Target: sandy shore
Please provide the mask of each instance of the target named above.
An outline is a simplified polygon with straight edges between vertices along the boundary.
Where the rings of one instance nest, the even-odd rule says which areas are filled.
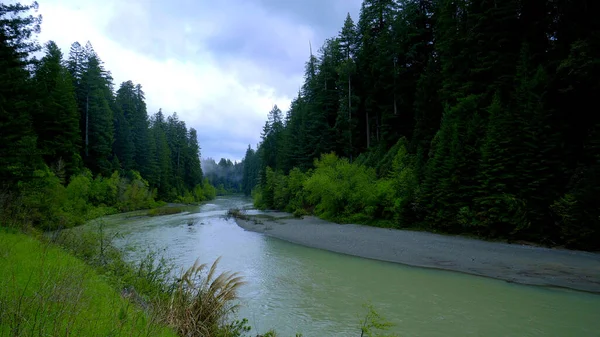
[[[291,242],[311,247],[357,256],[415,266],[448,270],[495,278],[517,283],[568,288],[577,290],[600,293],[600,254],[577,251],[536,247],[521,245],[489,242],[472,239],[421,232],[387,229],[358,225],[341,225],[308,216],[301,219],[291,218],[290,214],[274,211],[267,216],[251,216],[250,220],[237,219],[238,225],[244,229],[257,232]]]

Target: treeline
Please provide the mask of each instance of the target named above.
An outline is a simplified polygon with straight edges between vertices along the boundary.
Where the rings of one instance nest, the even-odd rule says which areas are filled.
[[[30,200],[23,193],[36,193],[57,182],[68,190],[74,181],[86,179],[86,183],[77,183],[83,190],[77,192],[95,200],[95,205],[114,206],[123,209],[147,207],[151,202],[125,206],[129,197],[123,184],[143,188],[148,199],[199,201],[214,196],[214,192],[204,185],[196,130],[187,127],[175,113],[167,117],[160,110],[149,118],[141,85],[129,81],[121,83],[116,91],[113,86],[113,80],[89,42],[83,47],[77,42],[72,44],[68,58],[64,59],[59,47],[51,41],[44,45],[41,60],[34,56],[42,49],[34,37],[40,30],[41,16],[30,15],[30,11],[37,9],[37,2],[30,6],[18,4],[0,4],[0,145],[0,177],[4,206],[18,195],[24,197],[20,202]],[[102,179],[111,181],[103,197],[92,197],[88,189]],[[36,204],[36,209],[44,206]]]
[[[229,159],[221,158],[218,164],[213,158],[206,158],[201,161],[203,172],[208,182],[216,188],[216,195],[222,195],[240,193],[242,192],[242,178],[244,167],[244,162],[233,162]]]
[[[243,191],[249,193],[254,188],[259,206],[309,212],[341,221],[384,222],[397,227],[415,227],[451,233],[469,233],[487,237],[518,239],[591,250],[600,249],[600,148],[600,115],[594,112],[595,98],[600,92],[600,21],[595,18],[599,3],[589,1],[455,0],[364,0],[357,25],[349,15],[338,36],[326,40],[318,55],[311,55],[306,65],[304,84],[285,115],[276,107],[269,114],[258,149],[246,152]]]

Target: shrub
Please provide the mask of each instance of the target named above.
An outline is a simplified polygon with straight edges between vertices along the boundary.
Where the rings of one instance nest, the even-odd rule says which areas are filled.
[[[361,165],[351,164],[344,158],[340,159],[334,154],[326,154],[315,162],[315,169],[312,175],[305,181],[304,186],[307,201],[315,206],[315,213],[325,218],[344,221],[351,217],[362,216],[370,217],[373,212],[367,207],[372,206],[376,198],[376,184],[377,178],[374,170]]]
[[[175,214],[180,213],[184,211],[184,209],[180,207],[161,207],[159,208],[155,208],[148,210],[147,215],[150,216],[157,216]]]
[[[397,334],[389,334],[385,332],[394,326],[391,322],[388,321],[378,313],[375,310],[372,305],[368,304],[364,306],[367,312],[364,318],[360,324],[361,336],[370,337],[397,337]]]
[[[206,200],[211,200],[215,198],[216,196],[216,191],[215,187],[211,185],[207,178],[205,178],[203,182],[203,194]]]
[[[263,195],[262,188],[261,190],[260,186],[251,191],[254,207],[258,208],[259,209],[263,210],[267,208]]]
[[[27,183],[21,184],[19,200],[15,203],[19,209],[15,211],[21,214],[23,221],[22,225],[28,225],[41,228],[48,230],[67,227],[82,223],[83,219],[75,213],[70,213],[65,211],[65,206],[67,203],[67,194],[63,185],[61,185],[60,180],[46,166],[42,169],[34,171],[32,180]]]
[[[231,218],[232,217],[236,219],[248,220],[250,219],[246,212],[243,210],[236,208],[231,208],[233,209],[229,209],[227,213],[227,218]]]
[[[308,208],[305,196],[304,184],[308,178],[308,174],[304,173],[298,168],[293,168],[289,173],[287,180],[288,200],[286,204],[285,210],[293,213],[297,216],[299,216],[307,214],[306,208]]]

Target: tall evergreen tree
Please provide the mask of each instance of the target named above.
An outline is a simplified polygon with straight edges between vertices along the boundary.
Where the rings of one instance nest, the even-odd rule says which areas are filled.
[[[172,176],[170,177],[171,181],[171,186],[176,189],[174,195],[183,193],[184,185],[183,179],[184,175],[184,160],[187,142],[187,130],[185,122],[179,120],[177,113],[173,113],[171,116],[167,117],[166,125],[166,138],[169,146],[171,157]]]
[[[116,104],[119,110],[115,112],[115,130],[116,134],[115,141],[115,152],[124,169],[128,170],[133,169],[139,169],[136,161],[137,145],[134,141],[133,134],[138,133],[142,131],[146,131],[147,127],[144,127],[143,130],[137,130],[133,124],[136,116],[136,106],[135,85],[130,81],[122,83],[117,91],[116,98]]]
[[[185,174],[184,178],[184,182],[187,189],[191,190],[197,185],[202,184],[203,174],[201,165],[200,160],[200,147],[198,143],[197,136],[197,132],[194,128],[190,128],[189,133],[184,160],[185,169],[184,170]]]
[[[358,102],[358,98],[353,91],[353,78],[356,73],[355,55],[356,51],[357,37],[356,27],[349,13],[346,18],[342,29],[338,36],[339,44],[343,57],[341,63],[338,68],[338,88],[340,100],[334,128],[337,142],[336,147],[336,152],[344,155],[352,161],[354,150],[354,134],[352,131],[356,124],[356,106]]]
[[[174,197],[171,193],[171,177],[172,173],[171,154],[167,140],[166,133],[166,122],[161,109],[153,117],[151,124],[151,131],[155,145],[156,153],[156,172],[155,177],[156,185],[158,189],[158,193],[161,198],[169,199]]]
[[[278,150],[281,144],[283,127],[284,127],[281,110],[275,105],[268,115],[268,120],[263,128],[262,139],[262,145],[264,149],[262,161],[266,167],[270,167],[273,169],[277,169],[278,159],[277,161]]]
[[[61,161],[64,163],[66,169],[63,173],[69,176],[76,172],[81,167],[81,158],[79,154],[80,141],[79,117],[73,84],[69,73],[62,63],[62,54],[55,42],[51,41],[45,45],[46,54],[41,60],[35,72],[34,80],[36,93],[39,97],[38,104],[33,114],[34,128],[38,138],[38,146],[46,162],[55,165]]]
[[[357,65],[362,85],[360,110],[364,121],[366,147],[369,148],[373,142],[377,144],[381,143],[385,146],[395,143],[392,139],[396,133],[395,126],[398,122],[394,107],[396,103],[394,95],[394,76],[396,64],[395,58],[390,47],[393,43],[392,26],[398,9],[397,4],[394,0],[366,0],[362,3],[358,25],[359,44],[360,48],[357,54]]]
[[[150,175],[150,169],[153,165],[152,160],[153,156],[149,145],[150,141],[148,129],[149,125],[148,121],[148,117],[145,100],[145,95],[140,84],[134,86],[134,114],[132,114],[129,121],[132,129],[132,137],[135,149],[135,157],[136,167],[142,175],[146,176]]]
[[[28,68],[33,62],[30,54],[40,49],[38,44],[32,40],[33,35],[40,32],[41,16],[26,15],[32,10],[37,10],[37,2],[30,6],[26,6],[19,4],[6,4],[0,3],[0,144],[0,181],[13,187],[17,181],[31,176],[32,169],[38,162],[36,147],[36,136],[33,130],[31,122],[32,101],[34,94],[30,85]]]
[[[244,166],[243,165],[242,191],[245,195],[249,196],[256,185],[257,186],[260,167],[257,155],[255,151],[249,145],[246,151],[245,156],[243,160]]]
[[[114,133],[113,154],[117,157],[122,169],[127,170],[134,169],[135,165],[134,158],[135,150],[131,135],[131,129],[129,123],[123,114],[123,110],[120,104],[120,98],[118,93],[117,95],[117,102],[115,109],[113,110],[114,126]]]
[[[109,88],[109,83],[110,79],[103,68],[101,62],[96,54],[87,47],[89,53],[87,56],[86,67],[82,82],[86,91],[84,117],[84,130],[85,134],[84,155],[84,159],[89,167],[95,172],[105,175],[110,175],[112,168],[111,160],[113,137],[113,115],[110,105],[112,98],[112,94]]]

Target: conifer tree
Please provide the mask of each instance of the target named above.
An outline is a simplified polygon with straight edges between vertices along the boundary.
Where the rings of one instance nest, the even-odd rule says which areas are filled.
[[[80,142],[79,117],[74,88],[71,77],[68,71],[63,65],[61,51],[54,42],[50,40],[45,47],[46,54],[41,60],[35,71],[34,79],[36,93],[39,98],[33,114],[34,128],[38,138],[38,147],[46,163],[53,165],[64,163],[66,176],[70,176],[79,170],[81,166],[81,158],[79,154]]]
[[[28,68],[32,65],[31,53],[39,50],[39,46],[31,37],[40,31],[41,16],[34,16],[28,13],[32,10],[37,10],[37,2],[30,6],[26,6],[19,4],[6,4],[0,3],[0,144],[0,181],[12,187],[17,181],[31,177],[32,168],[39,164],[39,157],[36,150],[36,137],[31,123],[32,101],[34,94],[30,85]]]

